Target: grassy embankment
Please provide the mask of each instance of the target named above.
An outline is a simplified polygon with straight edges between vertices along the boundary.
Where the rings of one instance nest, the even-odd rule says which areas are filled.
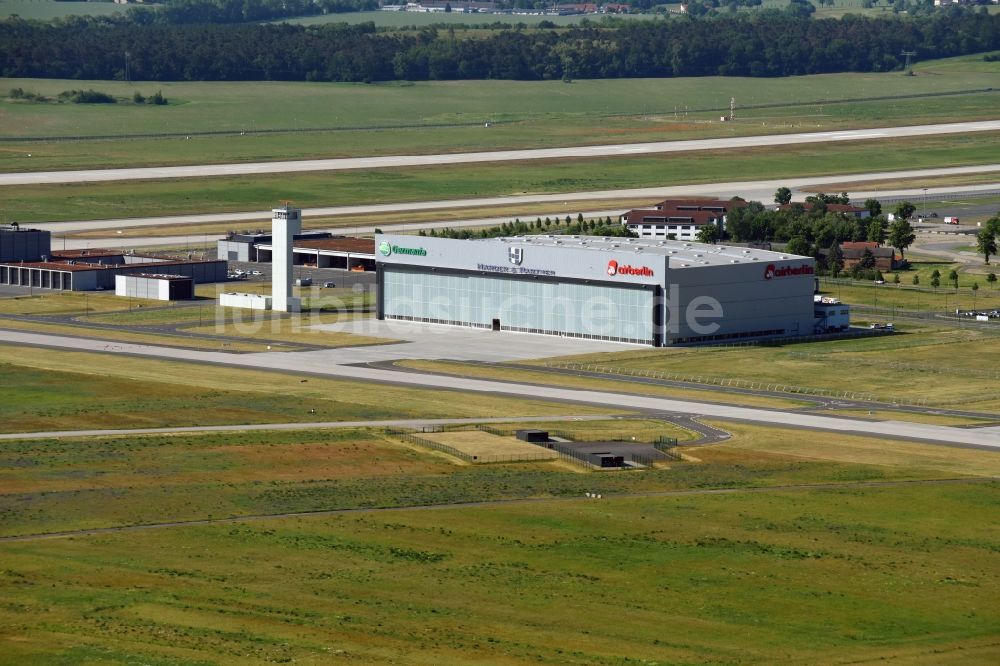
[[[154,107],[125,104],[100,108],[84,105],[30,104],[0,100],[0,110],[8,120],[0,138],[105,136],[102,140],[4,143],[0,152],[0,172],[19,171],[444,152],[686,139],[995,118],[1000,91],[933,97],[935,93],[994,88],[1000,63],[985,63],[979,55],[919,63],[914,78],[897,73],[839,74],[767,79],[705,77],[655,80],[601,80],[562,82],[483,81],[358,84],[262,82],[162,83],[10,79],[0,80],[0,89],[20,88],[52,97],[69,88],[92,87],[129,100],[137,89],[148,94],[160,89],[172,104]],[[737,99],[738,115],[734,123],[718,123],[732,96]],[[919,105],[900,100],[851,101],[898,95],[919,98]],[[128,138],[165,133],[180,135],[161,138]],[[200,136],[205,132],[227,132],[227,136]],[[757,104],[778,105],[760,109],[745,108]]]

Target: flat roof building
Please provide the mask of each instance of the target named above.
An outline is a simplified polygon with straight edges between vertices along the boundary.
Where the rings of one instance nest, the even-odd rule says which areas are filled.
[[[510,238],[462,240],[415,236],[377,235],[377,317],[644,344],[653,346],[813,334],[814,330],[813,294],[815,266],[812,258],[762,250],[663,240],[574,236],[533,236]]]
[[[672,199],[663,201],[645,208],[633,209],[621,215],[621,222],[641,238],[647,238],[684,240],[695,240],[700,230],[707,225],[717,226],[720,231],[724,229],[727,215],[730,210],[746,206],[747,202],[739,197],[731,200],[711,199]]]
[[[8,225],[0,225],[0,262],[39,261],[51,254],[51,235],[49,231],[24,228],[16,223]]]
[[[195,283],[218,282],[227,279],[226,262],[217,260],[184,260],[132,254],[119,251],[94,249],[60,252],[41,261],[20,261],[16,263],[0,264],[0,284],[46,289],[76,291],[105,290],[116,289],[116,276],[155,273],[192,277]]]
[[[328,232],[304,231],[293,235],[292,250],[292,265],[299,266],[357,271],[370,271],[375,269],[375,247],[373,239],[335,236]],[[272,235],[263,233],[229,234],[226,239],[218,240],[218,258],[233,261],[271,263],[273,258],[273,248]]]

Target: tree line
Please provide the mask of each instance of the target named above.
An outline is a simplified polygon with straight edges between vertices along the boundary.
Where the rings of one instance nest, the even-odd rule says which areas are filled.
[[[929,16],[848,17],[816,20],[771,10],[748,16],[625,22],[605,25],[582,25],[556,30],[502,29],[459,40],[453,31],[429,28],[416,31],[381,32],[372,23],[305,26],[282,24],[139,24],[112,17],[74,17],[48,23],[11,18],[0,22],[0,76],[107,80],[124,79],[126,52],[132,80],[295,80],[361,82],[399,80],[644,78],[712,75],[770,77],[849,71],[887,71],[900,68],[900,47],[917,51],[919,58],[938,58],[1000,49],[1000,16],[958,9]]]
[[[791,203],[791,190],[782,186],[776,191],[774,201],[779,207],[769,207],[758,201],[751,201],[740,207],[734,207],[727,213],[725,229],[721,231],[716,225],[706,225],[699,232],[698,241],[708,243],[729,240],[740,243],[784,243],[789,253],[816,258],[820,271],[837,275],[844,267],[843,255],[839,245],[845,242],[866,241],[895,248],[905,259],[905,250],[915,241],[915,233],[909,220],[915,211],[913,204],[907,201],[899,202],[894,209],[893,219],[890,223],[878,199],[867,199],[864,205],[870,217],[860,219],[852,213],[834,212],[828,207],[832,204],[850,204],[850,196],[845,192],[838,194],[820,193],[806,197],[805,203]],[[877,277],[874,255],[866,251],[866,256],[851,269],[853,277],[872,278]]]

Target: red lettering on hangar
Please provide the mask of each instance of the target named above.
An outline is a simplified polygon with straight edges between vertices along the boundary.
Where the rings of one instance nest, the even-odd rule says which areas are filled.
[[[608,261],[607,272],[609,276],[624,275],[647,277],[654,277],[654,271],[648,267],[644,266],[638,267],[632,266],[628,264],[620,264],[615,260]]]
[[[784,277],[804,275],[810,275],[814,274],[814,269],[811,265],[805,264],[797,267],[789,266],[778,268],[773,264],[768,264],[765,270],[764,277],[766,281],[776,277]]]

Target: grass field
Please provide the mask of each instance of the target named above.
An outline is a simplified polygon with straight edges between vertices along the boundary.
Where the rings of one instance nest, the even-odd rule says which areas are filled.
[[[129,99],[135,90],[150,93],[160,88],[172,104],[160,107],[126,105],[97,109],[85,105],[29,104],[0,100],[0,139],[102,136],[107,140],[0,142],[0,170],[6,172],[71,168],[86,168],[462,151],[665,140],[994,118],[1000,92],[934,97],[936,93],[994,88],[1000,63],[983,63],[981,55],[918,64],[916,77],[905,77],[897,73],[824,75],[776,79],[708,78],[558,82],[485,81],[397,83],[371,85],[267,82],[159,83],[4,79],[0,90],[18,87],[52,97],[69,88],[91,87]],[[731,96],[737,99],[738,117],[735,123],[718,123],[719,111],[728,109]],[[872,100],[872,96],[915,96],[918,106],[901,100]],[[127,138],[166,133],[178,136],[158,138]],[[228,132],[229,136],[201,136],[206,132]],[[760,104],[777,104],[772,108],[748,108]],[[276,135],[265,133],[273,130],[292,131]]]
[[[104,16],[122,13],[126,10],[128,6],[107,2],[64,2],[52,0],[0,0],[0,18],[16,15],[23,19],[44,21],[71,16]]]
[[[512,436],[497,436],[483,431],[454,431],[456,432],[422,433],[418,437],[440,444],[451,447],[467,455],[483,458],[526,455],[540,459],[544,457],[551,459],[557,458],[557,454],[544,448],[521,441]]]
[[[577,361],[600,365],[613,370],[617,368],[650,370],[687,376],[713,382],[729,379],[851,393],[869,393],[886,402],[912,403],[1000,414],[1000,393],[996,392],[997,366],[1000,359],[996,335],[980,329],[943,329],[913,325],[911,331],[886,337],[794,344],[777,347],[745,348],[684,348],[598,354],[576,357]],[[852,368],[851,372],[839,372],[843,368]]]
[[[754,178],[775,178],[884,169],[955,166],[993,162],[1000,147],[1000,132],[971,135],[929,137],[905,141],[870,141],[821,145],[792,146],[777,152],[771,149],[747,149],[718,152],[677,153],[666,156],[539,161],[432,167],[287,174],[278,180],[271,175],[262,176],[20,186],[7,194],[5,207],[25,223],[266,209],[284,199],[303,207],[452,199],[534,193],[557,193],[746,179],[751,173]]]
[[[404,418],[493,417],[515,415],[536,416],[566,414],[565,406],[541,401],[366,384],[278,373],[216,367],[209,372],[194,364],[117,356],[112,364],[106,355],[52,350],[42,352],[13,345],[0,345],[0,362],[17,382],[4,382],[0,389],[5,397],[0,406],[0,427],[4,432],[113,427],[154,427],[243,423],[357,420]],[[572,411],[581,414],[608,413],[604,410],[579,406]]]
[[[909,467],[885,452],[883,462],[872,464],[878,446],[892,452],[892,443],[876,441],[868,450],[838,443],[837,435],[819,433],[814,447],[801,457],[752,449],[755,444],[794,451],[801,432],[752,427],[744,450],[725,446],[694,450],[698,463],[673,463],[670,468],[594,475],[554,462],[484,466],[462,464],[414,446],[395,443],[371,430],[266,431],[72,438],[55,440],[0,441],[0,534],[11,535],[249,515],[373,507],[393,507],[504,499],[582,496],[587,491],[615,494],[656,492],[690,488],[736,488],[806,483],[939,478],[975,468],[975,454],[986,458],[991,454],[971,451],[965,459],[947,460],[947,449],[920,444],[915,451],[928,450]],[[822,442],[830,449],[829,460],[824,460]],[[862,464],[851,461],[853,455],[866,458]]]
[[[929,446],[903,441],[879,441],[872,438],[832,433],[810,433],[808,437],[794,437],[792,431],[718,421],[716,425],[732,433],[733,439],[725,445],[740,450],[751,450],[788,456],[845,463],[853,463],[896,468],[921,469],[928,473],[940,473],[992,477],[1000,476],[1000,452]]]
[[[18,663],[328,663],[334,659],[368,663],[770,663],[811,664],[835,654],[838,660],[953,665],[996,661],[1000,619],[991,600],[1000,592],[995,559],[996,487],[969,484],[740,495],[618,499],[271,520],[2,545],[5,603],[0,608],[8,660]],[[973,520],[967,508],[981,507]]]

